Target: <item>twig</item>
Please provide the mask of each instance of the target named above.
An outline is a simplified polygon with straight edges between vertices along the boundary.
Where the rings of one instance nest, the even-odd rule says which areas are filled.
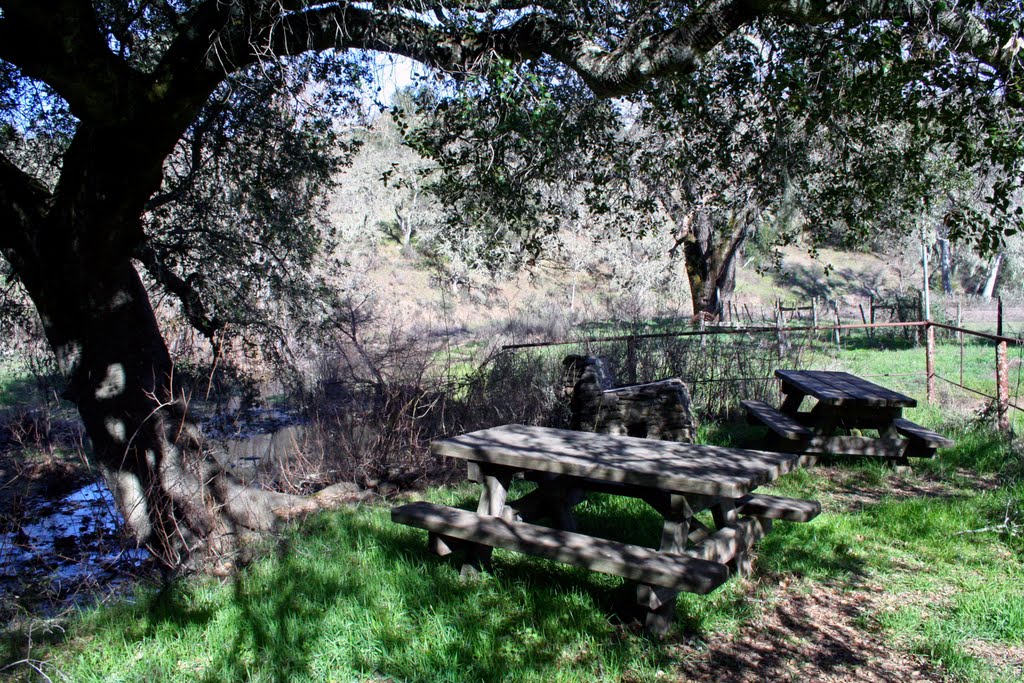
[[[1012,499],[1007,501],[1006,510],[1004,514],[1004,521],[1000,524],[988,526],[979,529],[965,530],[955,533],[956,536],[968,534],[983,533],[995,531],[1005,533],[1010,536],[1018,536],[1024,528],[1024,525],[1018,523],[1013,520],[1014,514],[1012,510]]]
[[[46,675],[42,669],[42,666],[46,663],[40,660],[22,659],[8,664],[0,669],[0,673],[20,665],[25,665],[31,668],[48,683],[52,683],[52,679]]]

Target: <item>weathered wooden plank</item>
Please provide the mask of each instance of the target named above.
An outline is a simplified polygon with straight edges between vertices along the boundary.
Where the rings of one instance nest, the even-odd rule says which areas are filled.
[[[746,411],[750,420],[764,425],[783,438],[791,440],[807,439],[813,436],[813,431],[793,418],[776,410],[765,402],[753,400],[745,400],[740,403]]]
[[[888,407],[913,407],[918,404],[913,398],[845,372],[780,370],[774,373],[787,384],[816,398],[821,402],[831,405],[840,405],[855,404]]]
[[[808,522],[820,514],[821,508],[820,502],[813,500],[798,499],[758,494],[750,494],[737,501],[737,510],[742,515],[795,522]]]
[[[925,446],[929,448],[942,448],[954,446],[954,441],[927,428],[903,418],[894,421],[893,424],[898,432],[912,439],[919,440]]]
[[[846,393],[808,375],[803,371],[776,369],[775,375],[794,388],[800,393],[810,395],[821,401],[838,404],[850,398]]]
[[[870,381],[845,372],[827,371],[806,371],[807,375],[847,393],[853,398],[864,405],[898,407],[914,407],[917,403],[915,399]]]
[[[478,515],[469,511],[423,502],[416,502],[392,509],[392,521],[447,536],[493,547],[499,547],[538,556],[652,585],[703,594],[712,591],[726,580],[729,572],[725,565],[689,555],[665,553],[652,549],[519,522],[511,522],[495,517]]]
[[[764,537],[770,530],[772,522],[770,518],[748,517],[743,517],[718,529],[701,543],[685,551],[685,555],[715,563],[724,563],[728,562],[738,555],[744,553],[750,549],[756,541]]]
[[[815,437],[808,441],[780,443],[778,447],[787,449],[792,448],[794,452],[811,455],[818,454],[823,455],[866,456],[893,459],[903,457],[909,441],[899,438],[875,438],[856,436],[833,436],[831,437]]]
[[[512,467],[657,488],[670,491],[736,498],[798,467],[798,458],[790,453],[778,453],[652,440],[648,439],[518,425],[506,425],[433,442],[432,451],[437,455],[498,464]]]

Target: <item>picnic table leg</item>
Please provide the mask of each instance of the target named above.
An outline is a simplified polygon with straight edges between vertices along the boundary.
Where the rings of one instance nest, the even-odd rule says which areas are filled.
[[[894,472],[898,474],[909,474],[913,471],[908,457],[905,454],[907,449],[904,449],[904,454],[890,460]],[[895,425],[895,419],[885,426],[878,428],[880,439],[892,440],[901,439]],[[896,417],[902,417],[902,411],[901,410]]]
[[[661,636],[667,633],[671,625],[678,592],[674,590],[640,583],[637,589],[637,600],[639,605],[647,611],[645,618],[645,629],[654,635]],[[661,551],[678,553],[686,550],[693,512],[685,496],[671,493],[662,512],[665,518],[660,547]]]
[[[501,468],[481,467],[478,472],[473,473],[483,486],[477,509],[477,514],[503,517],[509,487],[513,474]],[[473,543],[466,543],[466,557],[460,573],[463,578],[475,576],[485,567],[489,565],[493,549],[489,546]]]
[[[561,485],[553,494],[552,503],[554,508],[552,516],[556,527],[563,530],[576,532],[577,528],[577,523],[573,508],[585,499],[585,493],[581,488]]]
[[[727,525],[736,523],[738,519],[738,513],[733,499],[721,499],[711,507],[713,517],[716,528],[720,529]],[[746,578],[752,574],[752,564],[748,550],[744,546],[739,549],[735,555],[727,564],[737,575]]]
[[[796,415],[801,404],[806,394],[792,387],[783,384],[782,391],[785,397],[780,406],[779,411],[789,415]]]

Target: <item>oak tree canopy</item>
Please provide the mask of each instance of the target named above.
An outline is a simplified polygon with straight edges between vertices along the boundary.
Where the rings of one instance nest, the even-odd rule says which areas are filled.
[[[228,263],[242,275],[262,269],[286,285],[280,263],[283,252],[301,259],[317,247],[297,225],[316,194],[307,190],[324,181],[340,158],[327,123],[367,81],[372,52],[406,56],[440,73],[451,93],[486,80],[478,95],[498,98],[504,89],[492,78],[515,71],[552,90],[571,85],[572,98],[550,97],[536,121],[541,127],[560,117],[562,105],[644,94],[639,100],[656,101],[658,93],[675,92],[674,107],[704,81],[710,54],[736,35],[748,40],[805,26],[807,38],[777,51],[762,49],[746,78],[787,73],[793,84],[782,102],[810,118],[802,98],[819,97],[798,87],[812,65],[848,58],[849,69],[833,87],[862,93],[868,105],[883,93],[861,85],[880,81],[904,118],[916,105],[926,123],[928,107],[957,102],[978,115],[983,143],[972,148],[953,125],[942,133],[967,158],[991,164],[991,199],[985,211],[959,220],[965,232],[989,221],[988,239],[1006,228],[1020,180],[1024,91],[1020,2],[761,0],[650,1],[402,0],[351,2],[300,0],[0,0],[0,253],[33,304],[92,444],[92,458],[107,477],[132,532],[170,566],[232,550],[240,533],[269,527],[279,514],[303,504],[289,497],[244,489],[203,454],[201,434],[172,390],[173,364],[139,273],[140,267],[178,299],[196,327],[212,335],[233,309],[223,302],[260,293],[204,286],[203,264]],[[292,87],[320,99],[314,112],[290,111],[282,97]],[[850,165],[870,157],[871,144],[843,147]],[[685,126],[658,132],[686,138]]]

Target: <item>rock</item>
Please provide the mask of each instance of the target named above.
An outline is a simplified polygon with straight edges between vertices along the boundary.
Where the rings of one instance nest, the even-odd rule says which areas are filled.
[[[320,507],[334,507],[361,499],[362,490],[358,485],[353,482],[339,482],[323,489],[314,494],[313,498]]]

